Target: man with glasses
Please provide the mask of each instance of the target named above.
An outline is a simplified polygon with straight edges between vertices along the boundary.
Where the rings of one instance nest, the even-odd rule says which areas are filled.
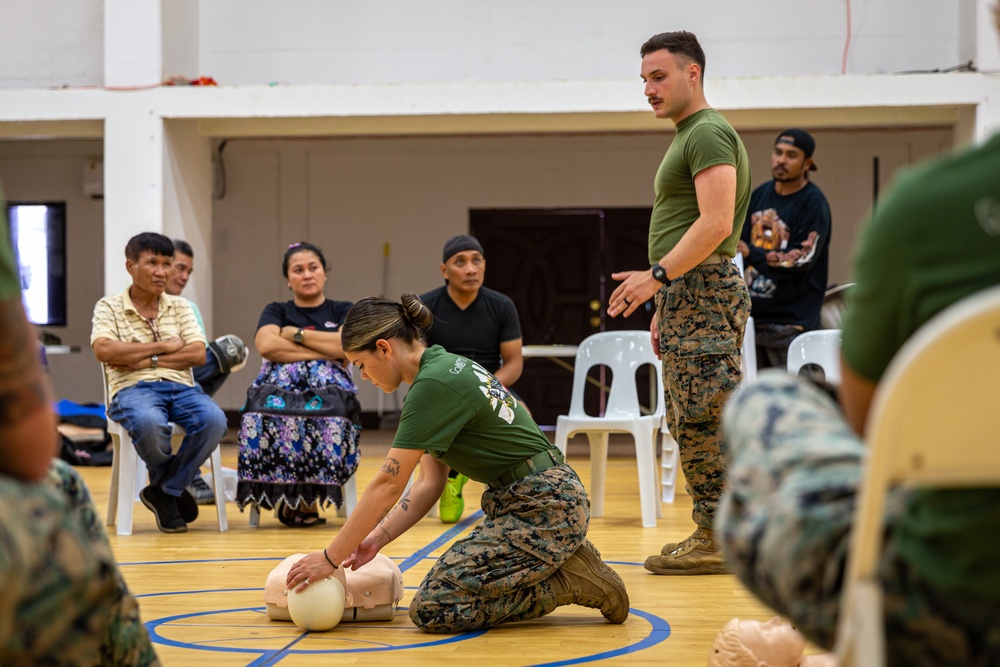
[[[191,368],[204,364],[206,341],[188,301],[165,293],[174,254],[173,242],[164,235],[144,232],[130,239],[125,250],[127,270],[132,277],[132,284],[120,293],[104,297],[95,305],[91,342],[96,358],[105,365],[108,388],[108,417],[126,428],[149,472],[150,484],[139,493],[142,503],[154,513],[159,530],[169,533],[184,532],[198,514],[197,502],[187,489],[201,466],[228,430],[224,413],[195,382]],[[182,426],[186,432],[179,451],[172,453],[170,421]]]

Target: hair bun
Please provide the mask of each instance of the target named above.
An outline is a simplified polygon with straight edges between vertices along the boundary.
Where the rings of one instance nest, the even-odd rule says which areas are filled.
[[[422,330],[427,330],[433,321],[433,315],[427,307],[419,298],[416,293],[409,291],[402,294],[400,299],[402,308],[405,316],[413,325]]]

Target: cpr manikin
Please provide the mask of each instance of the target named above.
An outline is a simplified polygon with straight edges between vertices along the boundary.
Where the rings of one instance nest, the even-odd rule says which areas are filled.
[[[707,667],[835,667],[836,663],[832,655],[804,656],[806,640],[792,625],[775,615],[766,622],[752,620],[730,619],[714,639],[707,663]]]
[[[398,567],[390,558],[378,553],[372,560],[356,570],[341,567],[333,574],[344,581],[346,596],[343,616],[339,622],[370,621],[388,621],[393,619],[396,606],[403,597],[403,579]],[[295,554],[285,559],[271,571],[266,580],[264,595],[267,616],[270,620],[291,621],[291,616],[288,611],[288,593],[286,583],[288,571],[305,554]]]

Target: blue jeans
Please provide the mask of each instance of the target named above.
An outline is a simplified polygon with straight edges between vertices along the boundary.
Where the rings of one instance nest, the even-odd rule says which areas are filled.
[[[166,493],[179,497],[199,472],[200,467],[219,443],[227,431],[227,421],[223,412],[200,387],[165,381],[151,382],[144,381],[118,392],[112,400],[108,412],[109,418],[119,423],[129,432],[138,454],[147,465],[151,484],[160,486]],[[186,434],[176,455],[171,450],[171,428],[169,421],[184,427]]]
[[[214,353],[210,348],[206,348],[206,361],[204,365],[192,368],[196,382],[205,392],[209,397],[213,396],[228,378],[229,374],[222,371]]]

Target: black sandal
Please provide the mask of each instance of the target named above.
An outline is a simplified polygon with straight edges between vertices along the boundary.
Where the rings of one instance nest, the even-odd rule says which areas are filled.
[[[299,512],[295,515],[294,519],[296,527],[304,527],[302,528],[317,526],[325,524],[327,522],[326,518],[319,516],[318,512],[312,511],[307,512]]]
[[[278,519],[284,526],[293,527],[304,528],[322,525],[326,523],[326,518],[320,517],[317,512],[313,511],[306,512],[291,509],[285,502],[277,501],[275,508],[275,512]]]

